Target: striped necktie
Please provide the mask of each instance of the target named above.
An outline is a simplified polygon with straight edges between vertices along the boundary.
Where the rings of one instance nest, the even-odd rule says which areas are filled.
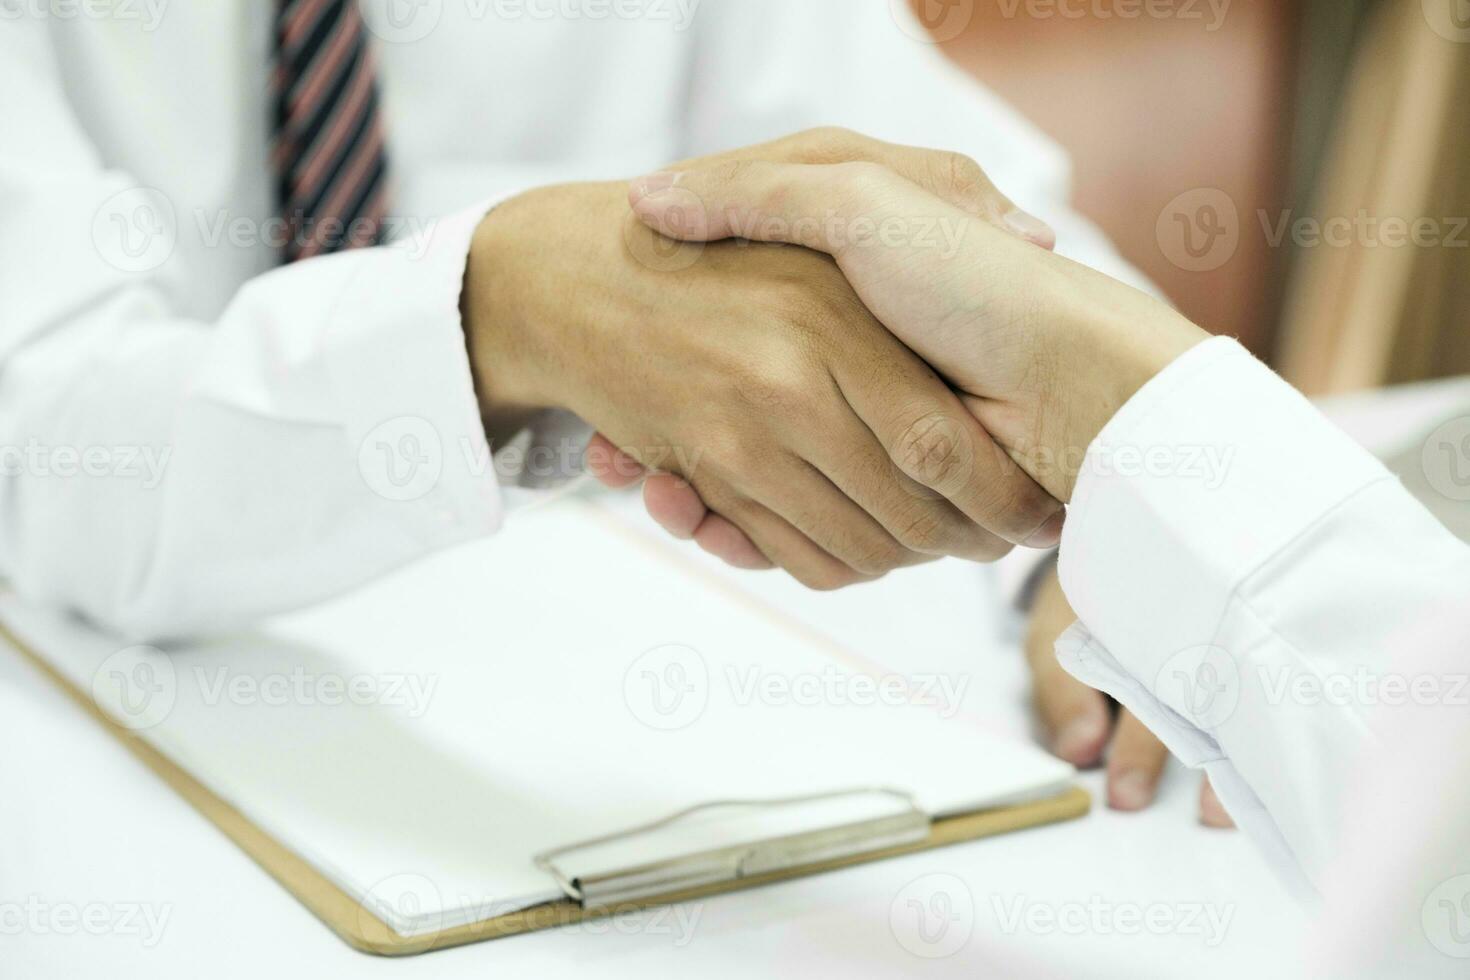
[[[275,71],[271,75],[275,105],[275,140],[270,153],[277,184],[278,202],[289,231],[282,258],[287,262],[379,242],[382,235],[387,183],[387,165],[372,55],[356,0],[278,0]]]

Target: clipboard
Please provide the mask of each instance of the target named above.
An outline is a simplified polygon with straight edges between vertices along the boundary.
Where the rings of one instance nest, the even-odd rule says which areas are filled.
[[[116,723],[85,693],[55,669],[2,622],[0,636],[230,840],[348,945],[364,953],[392,957],[413,955],[532,932],[663,905],[679,903],[1081,817],[1091,809],[1090,794],[1076,786],[1052,798],[994,807],[960,815],[932,818],[914,806],[901,790],[874,787],[836,792],[886,794],[907,805],[892,818],[864,826],[835,828],[827,835],[775,839],[733,846],[724,853],[686,856],[661,869],[631,868],[590,881],[563,876],[556,859],[595,841],[574,843],[536,856],[536,861],[567,894],[560,900],[469,923],[412,935],[397,933],[374,909],[358,901],[135,732]],[[719,805],[783,805],[798,799],[699,804],[660,823]],[[607,836],[618,837],[644,829],[630,827]],[[681,868],[695,872],[684,877]]]
[[[727,789],[723,776],[701,782],[684,801],[676,787],[647,808],[674,810],[651,822],[621,826],[649,815],[641,805],[605,817],[611,827],[580,819],[575,824],[601,836],[545,846],[555,834],[528,845],[519,875],[544,882],[534,898],[494,907],[437,905],[441,917],[404,915],[413,889],[397,895],[368,886],[388,869],[377,869],[371,878],[334,875],[331,858],[254,806],[250,797],[190,770],[197,742],[187,752],[129,726],[126,717],[114,717],[96,697],[96,678],[41,653],[44,641],[25,606],[13,603],[0,614],[0,635],[350,946],[367,953],[388,956],[411,955],[682,902],[1083,816],[1090,808],[1090,795],[1068,782],[1040,783],[1015,795],[956,797],[944,802],[945,812],[926,813],[904,785],[851,785],[853,778],[920,779],[917,758],[870,773],[868,749],[861,749],[830,776],[838,784],[807,795],[708,800],[710,793]],[[547,536],[564,533],[586,551],[594,534],[609,550],[603,557],[629,566],[668,559],[618,519],[569,500],[561,513],[544,512],[528,526],[497,537],[495,561],[482,564],[473,551],[460,551],[449,569],[406,571],[405,576],[445,574],[447,581],[485,583],[501,565],[514,568],[492,586],[511,592],[557,543]],[[680,562],[668,582],[688,583],[729,605],[727,616],[763,615],[782,636],[796,636],[803,627]],[[689,826],[730,811],[775,811],[833,802],[863,804],[807,813],[807,825],[763,818],[749,823],[767,836],[753,837]],[[586,859],[588,851],[673,827],[680,848],[636,846],[612,856],[638,855],[640,859],[601,865]],[[383,642],[432,644],[436,637],[421,624]],[[567,587],[580,596],[602,577],[595,569],[586,569],[584,579]],[[790,794],[807,787],[789,779],[772,789]],[[803,647],[831,646],[807,629]],[[825,822],[832,813],[852,814],[861,810],[863,817]],[[382,624],[360,623],[359,641]],[[345,600],[374,608],[373,595]],[[761,790],[761,779],[746,779],[743,788]],[[580,742],[555,742],[561,752]],[[444,895],[461,898],[446,881]],[[496,678],[509,666],[498,663]]]

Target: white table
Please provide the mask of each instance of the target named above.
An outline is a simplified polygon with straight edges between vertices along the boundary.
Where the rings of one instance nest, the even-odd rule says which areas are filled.
[[[1240,976],[1262,949],[1281,948],[1302,935],[1305,921],[1238,833],[1205,830],[1195,823],[1197,776],[1173,771],[1156,809],[1141,815],[1118,815],[1102,807],[1078,821],[718,898],[672,912],[592,924],[397,960],[374,959],[347,947],[15,652],[0,648],[0,774],[0,977],[334,977],[390,974],[400,977],[596,977],[800,975],[1135,978]],[[984,685],[972,685],[970,707],[985,703],[997,721],[1025,736],[1024,687],[1019,658],[991,652]],[[1101,779],[1090,773],[1084,783],[1101,798]]]

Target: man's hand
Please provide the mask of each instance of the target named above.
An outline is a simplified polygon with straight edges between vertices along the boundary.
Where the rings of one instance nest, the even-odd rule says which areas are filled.
[[[1057,500],[1069,499],[1084,452],[1104,424],[1149,378],[1208,335],[1165,305],[1115,280],[1015,239],[883,166],[867,163],[821,166],[744,162],[700,167],[635,182],[629,195],[636,213],[650,227],[683,240],[718,241],[735,236],[801,245],[832,255],[873,314],[958,389],[975,418]],[[921,233],[936,227],[948,227],[950,247],[940,247]]]
[[[1056,540],[1060,507],[999,449],[946,383],[872,317],[831,259],[813,252],[729,243],[682,251],[629,215],[623,184],[589,184],[542,189],[505,203],[485,218],[472,246],[463,304],[470,358],[488,425],[532,407],[568,408],[598,428],[630,460],[684,478],[722,519],[712,530],[753,546],[746,563],[776,562],[812,588],[838,587],[943,553],[992,560],[1020,541],[1043,545]],[[973,199],[970,213],[1005,224],[1009,207],[972,180],[956,184],[952,157],[852,139],[854,145],[930,182],[951,182],[951,197]],[[777,160],[855,152],[827,133],[751,151]],[[748,160],[737,153],[713,166]]]
[[[1053,754],[1079,768],[1090,768],[1106,762],[1108,804],[1116,810],[1141,811],[1153,803],[1169,752],[1160,741],[1129,712],[1115,708],[1106,696],[1075,679],[1060,666],[1054,653],[1057,638],[1076,620],[1053,568],[1036,590],[1026,636],[1025,651],[1031,675],[1033,700],[1041,728]],[[1202,778],[1198,817],[1205,826],[1225,828],[1234,826],[1211,787],[1207,776]]]

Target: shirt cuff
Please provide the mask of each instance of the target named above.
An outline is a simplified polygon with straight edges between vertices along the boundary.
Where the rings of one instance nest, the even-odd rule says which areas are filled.
[[[1242,774],[1228,747],[1242,748],[1239,729],[1250,712],[1233,712],[1232,697],[1241,698],[1238,658],[1264,647],[1241,641],[1255,632],[1236,601],[1243,584],[1345,502],[1388,476],[1383,467],[1322,416],[1309,402],[1232,340],[1218,338],[1195,347],[1144,386],[1109,423],[1087,451],[1064,529],[1060,555],[1061,582],[1080,621],[1057,644],[1058,660],[1078,679],[1109,694],[1141,720],[1186,765],[1206,771],[1226,809],[1299,897],[1315,893],[1293,841],[1301,828],[1282,826]]]
[[[416,234],[383,247],[368,249],[333,309],[327,333],[330,376],[362,478],[371,492],[395,504],[384,513],[426,551],[497,531],[506,511],[482,422],[469,364],[459,304],[472,237],[482,218],[502,197],[441,219]]]
[[[1173,658],[1213,639],[1236,586],[1327,512],[1388,472],[1326,419],[1310,403],[1233,340],[1218,337],[1193,348],[1145,385],[1112,419],[1087,451],[1063,533],[1060,567],[1063,589],[1082,623],[1131,674],[1152,684]],[[1162,699],[1170,709],[1187,714],[1187,705],[1175,686],[1163,685]]]

